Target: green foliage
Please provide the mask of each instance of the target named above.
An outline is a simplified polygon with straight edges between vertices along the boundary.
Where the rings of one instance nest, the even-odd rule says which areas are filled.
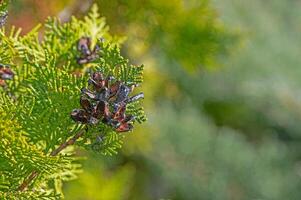
[[[37,192],[39,191],[32,192],[27,191],[23,192],[8,192],[6,193],[0,192],[0,197],[1,199],[12,200],[17,200],[15,199],[21,200],[34,199],[48,200],[52,200],[59,199],[60,196],[59,195],[55,195],[49,194],[45,192]]]
[[[146,0],[142,3],[138,0],[128,0],[130,1],[119,0],[112,2],[101,0],[97,0],[99,6],[112,24],[112,28],[118,31],[123,31],[129,33],[129,38],[128,42],[130,47],[132,47],[131,43],[135,43],[135,47],[128,49],[140,54],[150,53],[153,59],[155,59],[159,62],[166,62],[163,69],[170,67],[173,68],[175,63],[179,64],[190,72],[194,72],[201,69],[214,67],[217,65],[219,57],[227,54],[237,39],[237,34],[232,33],[223,26],[218,19],[214,10],[208,0],[191,1],[169,0],[164,2],[156,0]],[[118,12],[114,11],[118,8]]]
[[[86,133],[82,138],[82,139],[78,141],[78,145],[85,147],[87,150],[91,150],[96,153],[100,153],[103,155],[110,155],[117,154],[117,150],[121,148],[123,143],[122,139],[124,138],[124,135],[120,134],[117,133],[112,130],[112,128],[104,124],[100,124],[99,126],[95,127],[89,127],[88,131]]]
[[[24,177],[26,177],[34,171],[35,171],[43,175],[36,180],[36,185],[40,185],[44,187],[47,182],[43,182],[53,177],[60,177],[64,179],[75,176],[76,169],[78,165],[74,163],[75,159],[67,155],[59,157],[50,157],[44,154],[40,147],[28,141],[28,135],[17,122],[17,121],[8,114],[6,109],[1,108],[1,124],[0,128],[1,140],[0,158],[1,162],[1,181],[0,186],[2,192],[12,192],[16,191]],[[2,103],[9,101],[9,99],[4,97],[0,102]],[[9,105],[13,107],[13,104]]]
[[[116,132],[109,132],[103,137],[104,141],[103,142],[101,141],[97,144],[94,143],[92,149],[94,149],[100,152],[105,155],[112,155],[117,153],[116,150],[120,148],[122,144],[122,140],[123,136],[115,133]]]
[[[0,42],[0,45],[3,47],[0,49],[1,53],[0,51],[1,56],[0,61],[2,63],[11,63],[12,57],[13,52],[12,51],[11,46],[8,41],[4,39],[3,35],[0,37],[3,38]],[[1,34],[3,34],[2,32]]]
[[[142,82],[142,74],[143,66],[132,66],[127,59],[120,55],[119,45],[121,40],[110,36],[104,18],[100,18],[95,5],[90,14],[81,21],[73,17],[70,22],[62,23],[56,18],[48,18],[45,24],[42,39],[39,25],[24,36],[20,36],[20,30],[15,31],[14,27],[8,34],[3,28],[0,32],[1,41],[0,52],[0,63],[9,64],[15,73],[14,80],[8,82],[8,87],[1,89],[0,104],[0,133],[2,141],[0,153],[0,190],[3,198],[14,199],[55,199],[63,196],[62,191],[62,182],[76,178],[80,168],[78,158],[74,157],[75,148],[68,147],[61,156],[49,156],[58,146],[65,142],[81,130],[86,132],[75,144],[78,146],[107,155],[116,154],[118,149],[122,147],[122,140],[124,136],[117,133],[111,128],[100,123],[98,127],[76,124],[70,117],[70,113],[74,108],[78,108],[81,88],[86,87],[89,76],[88,72],[92,70],[100,70],[106,75],[114,75],[117,79],[129,84],[137,84]],[[78,41],[82,36],[91,37],[92,41],[91,50],[96,45],[100,46],[99,58],[90,63],[83,65],[77,64],[77,59],[80,55],[77,46]],[[136,115],[139,123],[145,120],[143,109],[138,101],[129,105],[129,113]],[[38,176],[24,193],[16,190],[20,185],[32,172],[37,172]],[[101,133],[101,141],[97,140]],[[99,38],[104,38],[104,42]]]
[[[167,192],[160,194],[159,198],[184,199],[213,199],[217,200],[250,199],[298,199],[301,194],[299,189],[301,182],[300,177],[297,175],[299,170],[294,164],[294,157],[288,147],[274,138],[268,138],[261,143],[255,144],[250,143],[241,133],[229,128],[219,128],[210,120],[186,104],[175,112],[169,104],[163,104],[164,109],[160,108],[160,115],[164,120],[159,120],[158,115],[150,116],[156,125],[155,130],[159,130],[157,140],[151,153],[147,156],[157,168],[159,174],[162,174],[157,188],[163,187],[167,183]]]
[[[0,16],[4,15],[3,14],[7,12],[7,8],[8,6],[9,0],[2,0],[0,3]]]

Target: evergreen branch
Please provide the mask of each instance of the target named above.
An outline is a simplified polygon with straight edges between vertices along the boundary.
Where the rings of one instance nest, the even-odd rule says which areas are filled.
[[[46,23],[43,38],[39,37],[40,24],[29,33],[20,37],[20,29],[12,28],[8,33],[3,27],[0,31],[0,63],[9,66],[15,75],[13,81],[7,81],[7,85],[0,89],[0,105],[0,133],[2,145],[0,145],[0,198],[4,195],[27,199],[26,197],[36,197],[48,199],[52,199],[62,195],[61,188],[62,181],[70,180],[76,176],[78,164],[73,163],[76,159],[71,156],[75,149],[66,147],[75,144],[83,148],[106,155],[113,155],[122,146],[124,135],[119,132],[131,131],[136,120],[139,124],[145,120],[145,115],[139,101],[140,97],[132,98],[127,91],[131,91],[135,87],[141,84],[143,80],[143,66],[132,66],[129,61],[121,55],[119,46],[122,40],[110,35],[104,19],[99,16],[96,5],[84,20],[79,20],[72,16],[71,22],[61,23],[57,18],[49,18]],[[79,92],[84,95],[82,88],[91,89],[92,85],[91,78],[86,76],[89,72],[98,71],[108,78],[99,82],[93,78],[95,84],[100,84],[108,80],[107,84],[103,85],[115,98],[105,98],[112,104],[101,108],[109,108],[104,121],[96,126],[89,126],[89,131],[82,128],[87,125],[80,123],[74,123],[70,117],[70,112],[83,103],[79,99]],[[96,107],[95,99],[90,99],[89,104],[90,109]],[[80,45],[83,38],[90,38],[91,42],[87,42],[86,46]],[[117,110],[113,110],[113,103],[118,100]],[[86,58],[92,55],[85,52],[91,52],[95,58]],[[89,62],[79,63],[80,58]],[[57,156],[63,149],[65,154]],[[109,79],[114,76],[114,80]],[[56,180],[59,184],[55,185]]]
[[[67,141],[63,143],[56,149],[51,152],[50,156],[55,156],[59,154],[62,150],[69,146],[74,144],[78,138],[79,139],[85,132],[86,131],[82,129],[71,138]],[[27,187],[39,174],[37,171],[33,171],[28,178],[23,181],[23,183],[19,186],[17,190],[20,191],[24,191]]]

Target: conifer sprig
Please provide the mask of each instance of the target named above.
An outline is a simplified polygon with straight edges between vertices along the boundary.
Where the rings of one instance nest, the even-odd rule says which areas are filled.
[[[131,65],[128,60],[121,56],[119,48],[121,40],[117,39],[109,34],[104,18],[99,17],[97,7],[93,6],[91,13],[81,21],[73,16],[70,22],[62,23],[57,18],[48,18],[45,24],[45,30],[43,38],[39,37],[39,31],[42,26],[38,26],[24,36],[20,36],[20,29],[13,28],[8,33],[4,28],[0,29],[0,63],[7,65],[14,75],[12,81],[5,80],[6,88],[0,87],[0,133],[2,141],[0,148],[0,199],[9,196],[13,199],[55,199],[63,196],[61,187],[63,181],[75,179],[81,167],[74,155],[75,146],[107,155],[115,154],[122,145],[123,134],[120,134],[120,130],[131,130],[135,122],[141,123],[146,120],[140,101],[141,94],[130,99],[127,92],[120,92],[125,88],[142,83],[143,67]],[[72,110],[81,106],[80,98],[83,94],[88,95],[82,88],[87,88],[91,86],[89,82],[91,71],[100,71],[106,77],[113,76],[120,85],[116,86],[115,95],[105,101],[113,106],[106,107],[108,111],[105,117],[99,118],[98,125],[75,123],[69,115]],[[79,44],[82,38],[90,38],[86,47],[90,52],[81,51]],[[2,67],[1,78],[12,78]],[[89,99],[90,107],[94,108],[96,103],[100,99]],[[114,112],[113,103],[121,103]],[[112,91],[113,83],[105,87]],[[79,62],[79,59],[86,59],[86,62]],[[123,94],[127,96],[118,102]]]

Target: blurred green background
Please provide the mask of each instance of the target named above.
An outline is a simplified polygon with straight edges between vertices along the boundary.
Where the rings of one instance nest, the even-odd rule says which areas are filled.
[[[123,149],[116,156],[108,157],[80,152],[90,157],[83,162],[84,170],[77,180],[64,184],[65,198],[72,200],[154,200],[180,200],[184,199],[227,200],[301,200],[301,123],[301,11],[301,2],[297,0],[211,0],[110,0],[12,0],[8,25],[14,24],[27,32],[37,23],[42,22],[49,15],[57,15],[65,22],[72,15],[83,16],[94,2],[98,4],[102,15],[106,17],[112,34],[128,37],[122,51],[133,63],[146,65],[143,89],[146,97],[144,104],[149,121],[145,124],[137,126],[134,132],[127,134]]]

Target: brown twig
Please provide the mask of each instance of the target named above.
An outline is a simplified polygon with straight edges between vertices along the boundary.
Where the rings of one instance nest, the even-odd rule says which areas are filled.
[[[85,130],[82,130],[80,131],[67,141],[61,144],[57,149],[53,150],[50,154],[50,156],[54,156],[58,155],[61,151],[67,147],[67,146],[72,145],[76,142],[76,140],[82,136],[85,132]],[[33,171],[28,178],[26,178],[18,188],[17,190],[20,191],[24,191],[28,186],[39,174],[39,172],[35,171]]]
[[[24,191],[25,188],[29,185],[31,181],[35,179],[38,175],[39,173],[37,171],[33,171],[28,178],[24,180],[22,184],[19,186],[17,190],[20,191]]]
[[[60,152],[67,147],[67,146],[72,145],[76,142],[77,139],[81,137],[84,133],[86,131],[82,130],[80,131],[66,142],[62,144],[56,149],[53,151],[52,151],[50,155],[53,156],[55,156]]]

